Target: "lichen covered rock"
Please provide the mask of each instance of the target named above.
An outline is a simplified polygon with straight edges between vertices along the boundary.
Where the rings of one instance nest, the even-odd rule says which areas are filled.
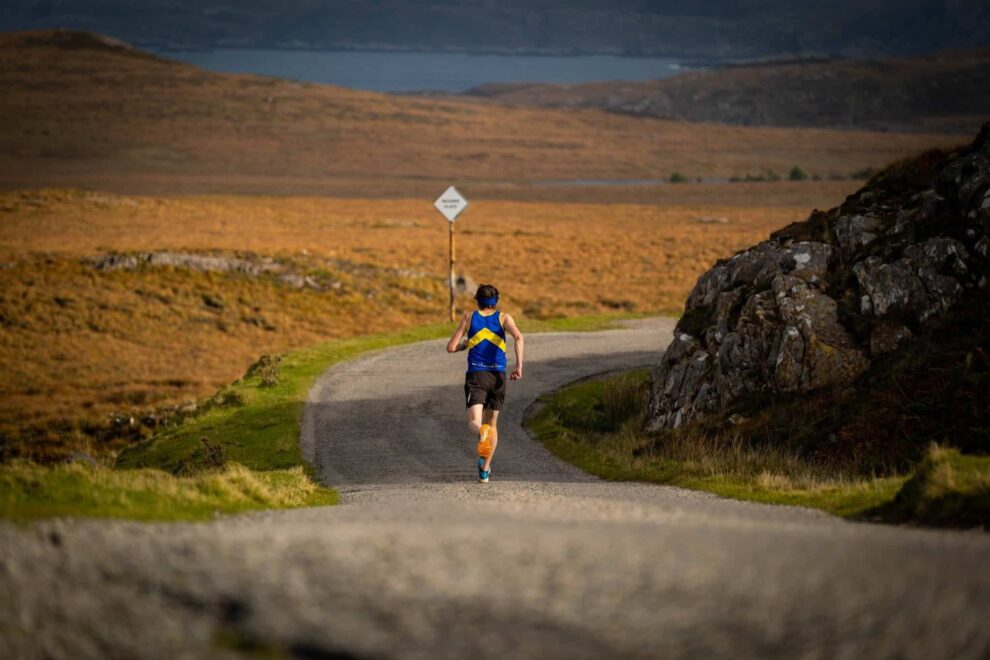
[[[986,293],[990,218],[990,123],[971,146],[948,155],[933,151],[890,167],[835,210],[813,213],[808,220],[776,232],[770,239],[719,262],[699,278],[688,299],[674,339],[654,373],[648,416],[652,428],[672,428],[717,410],[725,410],[746,395],[802,392],[851,383],[878,357],[901,349],[932,323],[941,319],[970,292]]]

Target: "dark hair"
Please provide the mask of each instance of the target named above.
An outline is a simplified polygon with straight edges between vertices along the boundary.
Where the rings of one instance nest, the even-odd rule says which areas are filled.
[[[483,299],[498,298],[499,294],[498,290],[495,286],[487,284],[483,284],[479,286],[475,295],[475,300],[479,301]]]

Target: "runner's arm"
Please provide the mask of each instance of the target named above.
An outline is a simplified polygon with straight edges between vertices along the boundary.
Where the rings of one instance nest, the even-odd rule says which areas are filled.
[[[446,349],[448,353],[453,353],[465,350],[466,348],[466,342],[461,343],[470,322],[470,313],[465,313],[455,331],[448,342]]]
[[[516,360],[514,369],[510,376],[510,380],[518,380],[522,378],[524,357],[524,336],[518,328],[513,318],[508,314],[503,314],[503,327],[508,334],[513,337],[515,356]]]

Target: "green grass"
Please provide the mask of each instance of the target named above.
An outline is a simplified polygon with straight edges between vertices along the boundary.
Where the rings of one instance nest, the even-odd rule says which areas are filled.
[[[186,477],[178,477],[156,469],[120,470],[75,464],[46,467],[28,463],[13,463],[0,469],[0,517],[17,520],[57,516],[116,517],[140,520],[207,520],[218,514],[228,514],[260,509],[331,505],[337,503],[337,493],[314,483],[300,467],[285,470],[253,471],[236,464]]]
[[[299,422],[306,396],[319,375],[333,365],[365,353],[407,343],[447,337],[453,330],[453,325],[446,323],[415,328],[399,332],[364,336],[319,345],[282,355],[279,383],[273,387],[262,387],[260,370],[252,367],[245,377],[224,388],[198,413],[186,419],[180,424],[122,453],[117,462],[117,468],[154,467],[178,474],[194,472],[209,463],[201,437],[221,446],[227,458],[254,470],[285,469],[303,464],[299,446]],[[616,321],[636,316],[626,314],[589,316],[546,321],[519,320],[520,325],[526,333],[557,331],[593,331],[613,327]]]
[[[990,531],[990,457],[965,455],[954,449],[943,448],[933,445],[895,499],[876,513],[891,521],[914,522],[936,526],[982,527]]]
[[[225,387],[195,414],[147,441],[122,452],[116,463],[117,468],[137,468],[152,467],[178,474],[194,472],[209,463],[201,437],[221,447],[228,459],[253,470],[275,470],[304,465],[299,446],[299,422],[306,396],[318,376],[331,366],[364,353],[406,343],[442,337],[449,332],[449,324],[437,324],[394,333],[372,335],[326,343],[282,355],[279,382],[272,387],[263,387],[261,369],[251,368],[243,378]]]
[[[807,506],[845,517],[929,523],[937,519],[936,513],[921,515],[922,511],[941,511],[947,524],[968,524],[955,512],[966,510],[968,521],[979,520],[990,508],[987,504],[987,485],[990,480],[990,459],[961,456],[950,451],[953,480],[944,477],[936,482],[926,477],[923,495],[916,495],[894,510],[889,507],[913,488],[919,477],[893,476],[878,478],[850,476],[824,466],[814,465],[787,450],[750,444],[745,438],[728,435],[705,435],[692,428],[650,434],[642,431],[648,373],[643,370],[604,380],[581,382],[544,397],[540,411],[527,421],[527,427],[553,454],[605,479],[644,481],[707,491],[726,497],[772,504]]]
[[[279,359],[277,382],[271,386],[262,383],[264,375],[272,382],[271,360],[260,360],[239,380],[227,386],[196,410],[154,437],[121,453],[113,470],[75,465],[47,467],[15,462],[0,467],[0,518],[26,519],[55,516],[118,517],[146,520],[203,520],[218,513],[232,513],[254,509],[336,504],[337,492],[314,484],[310,467],[303,461],[299,446],[299,423],[307,393],[321,373],[335,364],[369,352],[407,343],[447,337],[454,327],[445,323],[321,344],[285,354]],[[591,331],[612,328],[618,320],[642,317],[634,314],[611,314],[543,321],[519,319],[524,332]]]

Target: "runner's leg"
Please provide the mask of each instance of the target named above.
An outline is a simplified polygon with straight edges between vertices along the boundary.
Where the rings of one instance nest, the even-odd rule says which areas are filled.
[[[467,410],[467,422],[470,433],[476,438],[480,433],[480,429],[482,424],[483,404],[479,403],[471,406]]]
[[[483,470],[489,470],[491,463],[491,461],[497,446],[498,437],[497,428],[497,422],[499,411],[496,410],[484,409],[484,422],[488,424],[492,427],[492,432],[490,436],[491,448],[491,453],[484,463]]]

